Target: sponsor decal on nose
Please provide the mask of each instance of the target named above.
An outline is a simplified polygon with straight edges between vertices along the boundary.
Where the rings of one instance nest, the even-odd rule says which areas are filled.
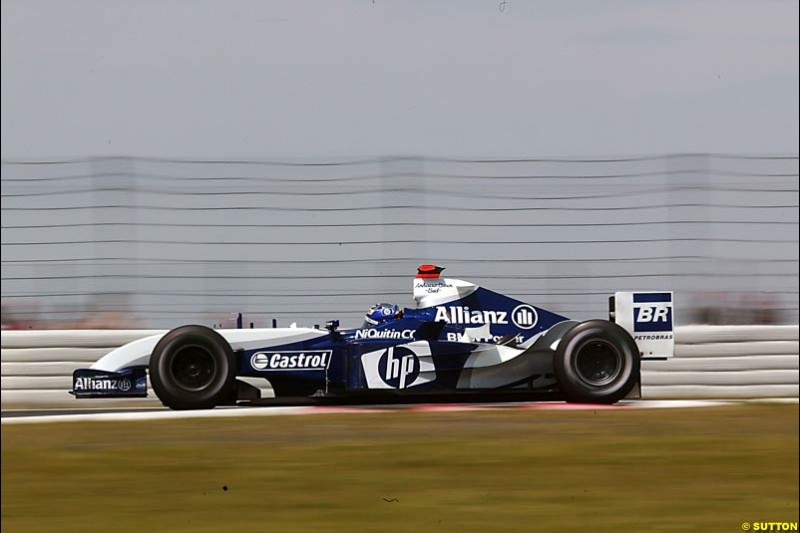
[[[96,371],[91,369],[78,369],[73,372],[73,384],[71,392],[77,396],[90,396],[94,395],[113,396],[146,396],[147,386],[146,370],[141,368],[126,369],[121,372]]]

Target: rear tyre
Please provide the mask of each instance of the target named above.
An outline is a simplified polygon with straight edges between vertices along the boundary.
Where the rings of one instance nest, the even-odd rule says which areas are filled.
[[[151,383],[155,392],[164,405],[177,410],[200,409],[209,409],[229,400],[235,392],[235,363],[233,351],[227,341],[217,332],[204,326],[191,325],[177,328],[167,333],[157,344],[150,358],[149,369]]]
[[[628,332],[616,324],[602,320],[591,320],[579,324],[569,330],[559,342],[554,359],[554,368],[560,387],[568,401],[582,403],[614,403],[627,396],[636,384],[640,375],[640,356],[637,345]]]

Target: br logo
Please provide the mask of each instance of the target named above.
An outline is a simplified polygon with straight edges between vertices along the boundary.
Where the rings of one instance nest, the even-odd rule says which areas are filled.
[[[636,320],[639,322],[666,322],[668,321],[670,309],[666,307],[640,307],[638,310],[638,314]]]
[[[413,384],[419,375],[420,371],[420,364],[419,359],[413,351],[404,347],[390,347],[382,354],[378,364],[378,372],[382,380],[392,388],[403,389]]]
[[[673,327],[672,324],[672,308],[665,306],[642,306],[638,307],[634,307],[635,322],[634,323],[634,331],[638,332],[655,331],[671,331]]]

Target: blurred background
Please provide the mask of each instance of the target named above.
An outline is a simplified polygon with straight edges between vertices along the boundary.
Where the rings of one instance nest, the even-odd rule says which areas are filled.
[[[187,323],[233,326],[238,311],[257,327],[296,322],[309,326],[340,317],[345,325],[357,326],[369,305],[379,300],[411,305],[411,285],[417,264],[431,262],[446,266],[449,276],[467,279],[577,319],[607,316],[607,297],[616,290],[669,289],[677,291],[678,323],[743,324],[797,323],[798,317],[798,156],[738,156],[699,154],[627,158],[448,159],[413,157],[316,161],[194,160],[107,157],[66,160],[4,161],[2,167],[2,288],[4,328],[165,328]]]
[[[669,289],[677,291],[678,323],[798,323],[798,6],[797,2],[553,3],[482,0],[463,2],[217,2],[2,2],[2,328],[170,327],[189,322],[229,326],[240,311],[246,325],[318,324],[333,317],[352,327],[376,300],[410,305],[411,278],[421,261],[445,265],[449,276],[469,280],[578,319],[606,316],[607,296],[616,290]]]

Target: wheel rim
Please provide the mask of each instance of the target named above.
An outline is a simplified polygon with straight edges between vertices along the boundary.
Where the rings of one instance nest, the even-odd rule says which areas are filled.
[[[578,377],[585,383],[594,387],[604,386],[615,381],[622,371],[622,356],[618,348],[605,340],[594,339],[587,342],[579,348],[573,362],[573,368]]]
[[[213,357],[205,348],[195,345],[180,347],[172,358],[170,367],[172,375],[179,386],[188,391],[200,391],[209,385],[212,381],[214,377],[216,369],[216,364]]]

